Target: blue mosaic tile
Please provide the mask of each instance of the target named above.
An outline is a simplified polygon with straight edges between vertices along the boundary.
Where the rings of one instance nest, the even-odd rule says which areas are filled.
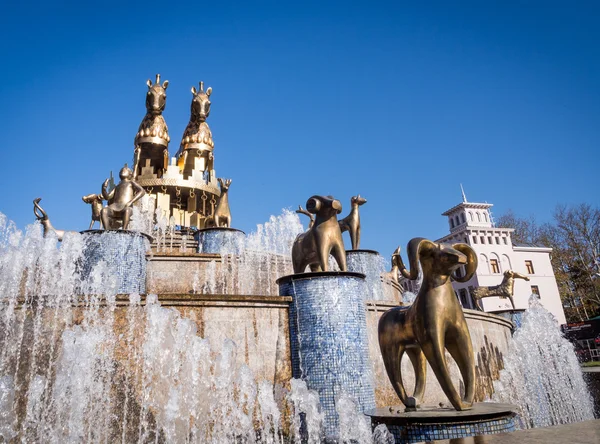
[[[290,339],[293,377],[305,380],[309,389],[318,391],[325,418],[325,432],[327,436],[336,436],[338,432],[338,418],[335,406],[335,397],[342,391],[354,397],[362,411],[375,408],[374,387],[369,357],[364,300],[366,289],[365,279],[353,276],[320,276],[308,279],[284,280],[280,283],[279,294],[293,297],[289,312],[290,326]]]
[[[149,248],[149,242],[146,237],[136,232],[128,231],[97,231],[84,234],[84,260],[82,266],[82,278],[87,279],[95,266],[102,262],[107,263],[111,274],[117,277],[118,287],[117,292],[122,294],[137,293],[145,293],[146,273],[146,253]]]
[[[355,250],[347,251],[347,271],[365,274],[366,278],[366,287],[367,291],[364,295],[365,300],[385,300],[384,292],[381,280],[381,273],[385,271],[384,266],[384,258],[376,252]]]
[[[223,228],[216,228],[214,229],[205,229],[197,231],[193,236],[198,243],[197,253],[217,254],[239,254],[243,251],[245,240],[245,233],[239,230]]]

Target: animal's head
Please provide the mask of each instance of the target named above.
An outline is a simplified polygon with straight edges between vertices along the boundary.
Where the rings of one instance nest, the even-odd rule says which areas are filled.
[[[47,213],[43,210],[39,204],[39,202],[43,199],[39,198],[37,198],[33,200],[34,208],[33,210],[36,217],[40,222],[44,222],[48,220],[48,218]]]
[[[85,203],[90,204],[100,201],[100,203],[103,199],[103,196],[100,194],[88,194],[90,195],[83,196],[82,199]]]
[[[401,272],[405,277],[413,280],[417,278],[418,274],[418,264],[420,261],[424,275],[432,275],[449,276],[458,268],[463,265],[465,266],[465,275],[461,277],[453,276],[454,280],[458,282],[466,282],[473,276],[476,270],[478,262],[476,253],[469,245],[462,243],[452,244],[435,243],[429,240],[422,238],[414,238],[409,243],[407,249],[407,253],[409,257],[410,269],[410,273]]]
[[[208,87],[206,91],[203,90],[203,83],[202,80],[199,84],[200,89],[197,91],[195,87],[191,87],[191,91],[194,97],[193,98],[191,106],[191,113],[193,118],[197,119],[202,122],[209,116],[211,103],[209,98],[212,93],[212,88]]]
[[[360,196],[360,194],[356,196],[353,196],[351,199],[351,204],[355,204],[359,206],[360,206],[366,203],[367,201],[366,199]]]
[[[218,180],[222,192],[227,192],[229,188],[232,181],[231,179],[225,179],[220,178],[216,179]]]
[[[530,281],[529,277],[520,273],[516,272],[512,270],[508,270],[504,272],[504,276],[506,279],[511,278],[515,278],[522,279],[526,281]]]
[[[148,113],[155,115],[159,115],[164,111],[166,104],[166,90],[169,83],[166,79],[162,85],[160,83],[160,74],[156,74],[156,81],[154,86],[149,78],[147,82],[148,88],[146,99],[146,106]]]
[[[306,208],[309,213],[315,214],[319,217],[328,218],[334,216],[342,212],[342,206],[340,201],[336,199],[332,196],[319,196],[315,195],[308,199],[306,204]]]

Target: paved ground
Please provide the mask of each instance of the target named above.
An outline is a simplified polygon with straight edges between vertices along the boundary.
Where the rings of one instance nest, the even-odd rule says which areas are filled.
[[[564,444],[600,444],[600,419],[597,420],[587,421],[565,425],[545,428],[540,428],[501,434],[439,441],[435,441],[435,444]]]

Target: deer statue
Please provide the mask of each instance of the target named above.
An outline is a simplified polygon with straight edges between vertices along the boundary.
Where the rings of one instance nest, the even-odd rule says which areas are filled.
[[[359,195],[351,197],[351,210],[349,215],[339,221],[339,225],[342,232],[348,231],[350,235],[352,247],[353,251],[359,249],[361,231],[359,211],[359,207],[367,202],[367,200]]]
[[[103,208],[103,198],[102,194],[88,194],[90,195],[83,196],[82,199],[84,202],[91,205],[92,213],[92,217],[90,225],[88,229],[91,230],[97,220],[99,223],[101,230],[103,227],[101,219],[101,212]]]
[[[140,125],[134,141],[135,150],[134,157],[133,178],[135,179],[139,173],[139,166],[141,158],[150,159],[151,165],[156,169],[158,177],[162,177],[163,173],[167,169],[169,160],[168,145],[170,141],[170,137],[168,133],[168,127],[162,114],[166,105],[166,90],[169,83],[166,79],[162,85],[160,83],[160,74],[157,74],[154,85],[150,79],[147,81],[148,91],[146,97],[146,106],[147,112]]]
[[[33,199],[34,209],[34,213],[38,221],[42,224],[43,230],[43,236],[46,238],[49,232],[53,232],[56,234],[58,241],[62,241],[65,234],[65,230],[58,230],[53,227],[46,213],[38,203],[43,199],[39,198]]]
[[[382,276],[386,277],[390,280],[398,284],[399,280],[398,276],[401,263],[400,252],[401,249],[400,246],[393,252],[391,259],[391,263],[392,267],[389,272],[382,273]]]
[[[528,276],[522,274],[508,269],[504,274],[502,282],[498,286],[481,287],[475,288],[472,292],[472,296],[478,309],[484,311],[480,300],[487,297],[494,297],[509,298],[514,311],[515,307],[513,296],[514,294],[514,278],[522,279],[526,281],[530,280]]]
[[[221,190],[221,194],[216,206],[214,213],[214,216],[209,216],[205,222],[205,226],[210,227],[224,227],[231,228],[231,215],[228,200],[228,192],[232,179],[223,179],[219,178],[218,180]]]
[[[189,176],[196,166],[195,159],[198,158],[202,159],[201,168],[202,172],[208,171],[211,176],[213,169],[212,163],[213,161],[212,153],[214,148],[214,144],[211,131],[206,121],[210,113],[210,109],[211,103],[209,99],[213,89],[209,86],[205,92],[203,88],[205,83],[199,82],[199,91],[194,87],[191,88],[193,99],[191,105],[191,113],[190,120],[184,132],[179,149],[176,155],[179,168],[185,176]]]
[[[301,205],[299,205],[297,211],[296,209],[296,213],[305,215],[305,216],[309,217],[309,220],[308,229],[312,228],[312,227],[314,224],[314,217],[311,213],[306,210],[303,209]]]

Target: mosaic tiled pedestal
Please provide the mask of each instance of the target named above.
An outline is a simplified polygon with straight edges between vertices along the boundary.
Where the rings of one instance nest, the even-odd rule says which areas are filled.
[[[111,275],[116,276],[118,288],[117,292],[121,294],[140,293],[145,293],[146,271],[146,253],[150,246],[150,236],[140,232],[125,230],[90,230],[82,232],[84,239],[84,259],[82,271],[82,276],[87,279],[96,266],[103,262],[108,266]]]
[[[243,231],[231,228],[221,227],[207,228],[199,230],[193,235],[198,244],[198,253],[219,254],[240,254],[244,246],[245,234]]]
[[[375,427],[380,424],[385,424],[394,437],[396,444],[428,442],[436,440],[448,440],[476,436],[502,433],[515,431],[514,417],[516,407],[510,404],[494,403],[476,403],[471,410],[457,411],[451,408],[429,407],[420,408],[416,411],[405,412],[403,407],[373,409],[365,413],[371,417],[372,426]]]
[[[325,432],[328,437],[335,438],[338,434],[338,416],[336,410],[336,397],[343,392],[353,397],[362,411],[376,407],[369,356],[364,299],[367,290],[364,274],[348,272],[319,272],[317,273],[302,273],[278,278],[279,294],[293,297],[289,310],[290,332],[290,342],[293,377],[305,380],[309,389],[318,391],[325,418]]]
[[[347,267],[348,271],[361,273],[366,276],[367,291],[365,295],[365,300],[385,300],[383,288],[381,281],[381,273],[385,271],[385,264],[384,259],[377,251],[371,250],[349,250],[346,252],[347,260]]]

